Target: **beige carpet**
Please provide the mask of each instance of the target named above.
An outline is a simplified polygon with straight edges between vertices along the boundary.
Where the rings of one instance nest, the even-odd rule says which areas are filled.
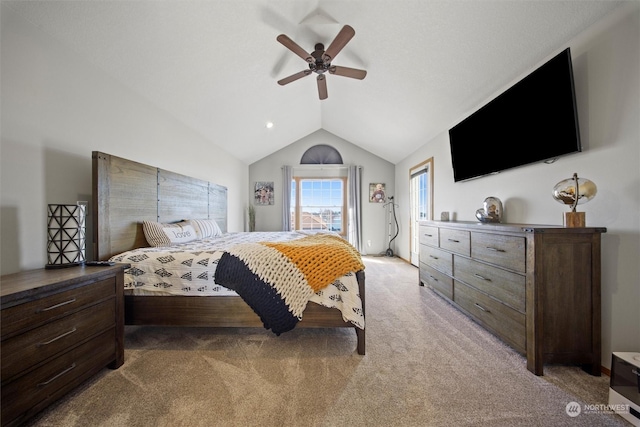
[[[355,333],[350,330],[295,330],[278,337],[262,329],[230,330],[207,328],[126,327],[125,364],[115,372],[107,369],[47,410],[28,425],[35,426],[430,426],[564,426],[628,426],[622,418],[602,411],[584,411],[576,417],[568,417],[566,405],[574,400],[582,406],[607,404],[608,376],[593,377],[575,367],[545,366],[545,376],[537,377],[526,370],[525,359],[471,321],[429,290],[418,285],[418,270],[399,259],[369,257],[365,259],[367,282],[367,355],[357,356]]]

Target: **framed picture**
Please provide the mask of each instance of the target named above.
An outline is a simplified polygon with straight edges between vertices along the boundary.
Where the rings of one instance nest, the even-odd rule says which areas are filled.
[[[369,201],[373,203],[386,203],[385,185],[384,183],[369,183]]]
[[[254,205],[274,205],[274,182],[255,182]]]

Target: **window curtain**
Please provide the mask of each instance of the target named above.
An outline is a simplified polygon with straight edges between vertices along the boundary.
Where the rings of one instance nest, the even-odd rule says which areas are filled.
[[[291,231],[291,212],[290,214],[291,206],[291,183],[293,176],[293,170],[292,166],[286,165],[282,167],[282,177],[283,181],[282,196],[282,231]]]
[[[347,232],[348,240],[361,254],[362,252],[361,202],[361,167],[354,165],[350,165],[348,168],[348,177],[347,181],[348,190],[347,194],[348,214],[348,227]]]

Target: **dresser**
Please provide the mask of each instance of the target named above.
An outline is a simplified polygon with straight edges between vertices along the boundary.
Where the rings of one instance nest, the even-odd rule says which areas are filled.
[[[19,425],[105,367],[116,369],[124,363],[124,343],[123,274],[126,264],[118,264],[114,266],[98,267],[83,266],[55,269],[40,269],[7,275],[0,277],[1,335],[1,422],[3,426]]]
[[[420,284],[427,286],[527,358],[527,369],[537,375],[543,375],[543,363],[562,363],[579,364],[590,374],[599,376],[601,372],[601,234],[607,231],[602,227],[566,228],[559,226],[463,222],[425,221],[419,223],[420,233]]]

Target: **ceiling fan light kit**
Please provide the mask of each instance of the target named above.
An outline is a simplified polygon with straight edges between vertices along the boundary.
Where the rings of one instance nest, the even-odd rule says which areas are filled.
[[[337,35],[325,51],[324,44],[320,43],[316,44],[313,52],[309,53],[287,36],[283,34],[279,35],[276,40],[308,63],[309,68],[279,80],[277,83],[283,86],[297,80],[314,73],[318,74],[317,79],[318,93],[321,100],[326,99],[328,96],[325,73],[362,80],[365,78],[367,72],[364,70],[346,67],[342,67],[330,64],[331,62],[353,37],[356,31],[349,25],[345,25]]]

